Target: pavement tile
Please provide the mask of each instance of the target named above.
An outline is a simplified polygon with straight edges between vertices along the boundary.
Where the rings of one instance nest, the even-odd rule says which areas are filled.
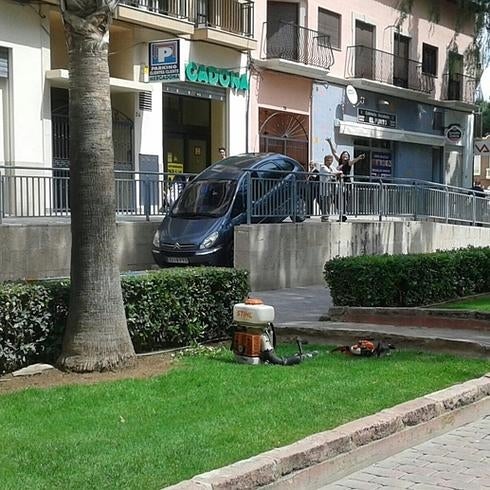
[[[406,474],[402,471],[394,469],[388,469],[380,467],[376,465],[373,465],[363,471],[363,473],[374,475],[376,477],[381,477],[388,478],[397,479]]]
[[[377,485],[381,485],[384,490],[392,488],[406,488],[410,490],[490,490],[490,456],[488,452],[488,440],[484,436],[490,433],[490,416],[431,440],[372,465],[335,483],[339,485],[345,485],[347,480],[350,489],[373,488]],[[367,487],[358,486],[363,482]]]
[[[418,473],[414,473],[408,474],[408,473],[401,477],[402,480],[411,481],[409,482],[417,483],[434,484],[435,480],[434,476],[438,474],[433,472],[431,475],[425,475]]]
[[[379,490],[381,485],[371,482],[353,479],[349,477],[348,479],[344,479],[339,482],[335,482],[335,483],[343,485],[356,490]],[[324,488],[331,489],[328,486]]]

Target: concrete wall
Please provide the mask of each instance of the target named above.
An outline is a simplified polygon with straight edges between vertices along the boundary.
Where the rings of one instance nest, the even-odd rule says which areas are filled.
[[[440,249],[451,249],[469,246],[488,246],[490,242],[490,228],[464,226],[427,222],[383,222],[321,223],[307,222],[299,224],[288,223],[278,224],[246,225],[235,228],[235,266],[249,270],[252,290],[262,290],[311,285],[323,284],[323,266],[326,261],[337,256],[355,256],[365,254],[369,255],[431,252]]]
[[[70,270],[70,253],[71,241],[70,224],[5,224],[0,226],[0,280],[35,279],[50,277],[62,277],[69,276]],[[152,237],[160,222],[122,222],[117,224],[120,264],[121,271],[150,269],[154,266],[151,250]]]

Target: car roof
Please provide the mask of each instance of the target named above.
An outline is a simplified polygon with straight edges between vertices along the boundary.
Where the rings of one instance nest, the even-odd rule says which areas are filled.
[[[195,179],[220,179],[230,179],[234,180],[238,179],[244,174],[243,170],[255,168],[266,161],[273,160],[280,158],[284,158],[294,162],[296,161],[284,155],[276,153],[246,153],[229,157],[213,164],[198,175]]]

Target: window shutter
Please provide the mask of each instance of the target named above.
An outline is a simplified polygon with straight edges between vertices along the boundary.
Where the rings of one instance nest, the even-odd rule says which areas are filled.
[[[8,56],[9,53],[7,48],[1,47],[0,48],[0,77],[4,78],[8,78],[9,71]]]
[[[323,9],[319,9],[318,14],[318,30],[320,34],[328,34],[329,36],[331,46],[336,48],[340,48],[340,15]]]

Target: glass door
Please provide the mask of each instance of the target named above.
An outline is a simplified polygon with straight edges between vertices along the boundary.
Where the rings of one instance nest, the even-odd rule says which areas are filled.
[[[298,57],[298,4],[294,3],[278,2],[267,2],[267,58],[281,58],[293,61],[297,61]]]
[[[187,152],[188,157],[186,161],[186,172],[195,173],[199,173],[205,169],[207,165],[208,141],[204,139],[186,138],[186,142]]]
[[[356,49],[355,62],[355,77],[358,78],[374,79],[374,64],[375,30],[375,26],[360,21],[356,21],[355,38]]]
[[[393,85],[401,87],[408,88],[408,70],[409,48],[410,38],[401,35],[395,32],[394,39],[394,53],[393,76]]]

